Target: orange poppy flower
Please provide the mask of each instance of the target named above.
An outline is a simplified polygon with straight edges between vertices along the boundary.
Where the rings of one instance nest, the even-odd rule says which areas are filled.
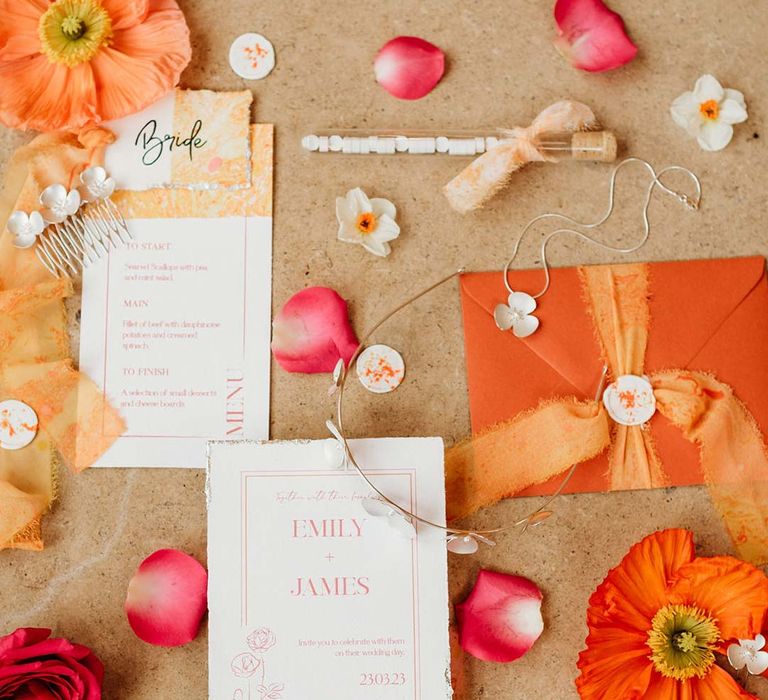
[[[587,620],[589,630],[585,650],[579,654],[577,688],[582,700],[731,700],[755,697],[741,688],[725,670],[716,664],[715,653],[724,653],[729,642],[753,638],[761,631],[768,606],[768,577],[753,566],[731,557],[695,558],[691,532],[679,529],[671,529],[652,534],[633,546],[619,565],[612,570],[590,598]]]
[[[0,0],[0,121],[10,127],[43,131],[76,130],[88,125],[125,116],[138,111],[156,101],[176,85],[191,56],[189,33],[184,17],[175,0]]]

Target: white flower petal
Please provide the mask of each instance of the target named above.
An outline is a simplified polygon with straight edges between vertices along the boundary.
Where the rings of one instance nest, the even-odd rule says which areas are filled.
[[[512,327],[514,335],[519,338],[524,338],[529,336],[537,330],[539,326],[539,321],[537,317],[529,315],[519,319],[514,319],[513,322]]]
[[[732,667],[737,670],[741,670],[746,665],[747,659],[747,652],[743,647],[738,644],[730,644],[727,649],[727,658]]]
[[[766,643],[765,637],[761,634],[757,634],[753,642],[755,650],[760,650],[764,648]]]
[[[390,505],[377,497],[373,496],[361,500],[360,502],[366,513],[374,517],[388,517],[397,511]]]
[[[699,131],[697,138],[698,142],[702,149],[709,151],[717,151],[723,149],[731,141],[733,133],[733,127],[729,124],[718,122],[709,122],[702,125]]]
[[[722,121],[727,124],[734,124],[746,121],[748,117],[745,107],[734,100],[726,98],[721,104],[719,110],[718,120]]]
[[[698,79],[695,85],[693,92],[700,103],[710,100],[714,100],[719,103],[724,98],[724,90],[715,77],[709,74],[705,74]]]
[[[521,292],[512,292],[508,298],[508,304],[510,308],[522,314],[530,314],[537,308],[537,301],[529,294]]]
[[[391,251],[391,249],[388,243],[372,239],[371,236],[366,236],[361,241],[364,248],[373,254],[381,257],[385,257],[389,255]]]
[[[348,207],[352,211],[354,216],[356,217],[363,213],[371,212],[372,208],[371,203],[368,197],[362,189],[358,187],[348,192],[346,196]]]
[[[67,214],[59,207],[53,209],[43,209],[41,213],[44,219],[47,224],[55,224],[63,222],[67,218]]]
[[[83,171],[80,176],[81,183],[87,186],[104,182],[108,178],[104,168],[100,166],[92,166]]]
[[[45,228],[45,223],[43,218],[39,211],[33,211],[29,216],[29,220],[30,232],[34,234],[35,236],[41,234]]]
[[[40,202],[43,207],[50,208],[63,204],[67,197],[67,190],[62,184],[53,184],[44,189],[40,196]]]
[[[341,197],[336,197],[336,217],[340,224],[346,222],[352,224],[354,224],[356,220],[356,215],[348,203],[347,198]]]
[[[400,228],[398,224],[387,215],[384,215],[377,220],[377,225],[374,231],[369,236],[373,237],[377,240],[384,242],[393,240],[399,237],[400,233]]]
[[[503,304],[499,304],[495,307],[493,316],[496,324],[499,329],[503,331],[506,331],[513,327],[513,317],[511,311],[507,305]]]
[[[346,222],[342,222],[339,227],[337,236],[339,240],[350,243],[354,243],[356,244],[361,243],[363,239],[363,235],[354,224],[350,224]]]
[[[416,536],[416,530],[413,524],[404,516],[398,513],[399,514],[394,514],[388,518],[388,523],[390,527],[403,537],[407,539],[414,539]]]
[[[395,205],[389,200],[382,198],[372,198],[370,201],[374,215],[378,218],[385,216],[387,216],[394,221],[396,219],[397,211]]]
[[[36,236],[32,234],[22,234],[24,235],[14,236],[12,243],[15,247],[21,249],[25,249],[31,247],[36,241]]]
[[[72,190],[67,195],[63,205],[64,210],[68,215],[72,215],[76,213],[80,207],[81,201],[80,193],[76,190]]]
[[[724,99],[730,99],[735,101],[741,106],[746,109],[746,105],[743,93],[735,89],[725,88],[724,91]]]
[[[7,220],[7,227],[8,231],[15,236],[23,235],[27,230],[30,225],[30,218],[24,211],[14,211]]]
[[[693,92],[685,92],[673,101],[670,109],[671,115],[676,124],[693,135],[697,133],[700,120],[699,103]]]
[[[762,651],[756,652],[754,657],[747,658],[746,663],[747,668],[750,674],[755,675],[762,675],[768,668],[768,652]]]
[[[460,536],[452,536],[448,539],[447,548],[450,552],[457,554],[473,554],[478,551],[479,547],[477,540],[470,536]]]

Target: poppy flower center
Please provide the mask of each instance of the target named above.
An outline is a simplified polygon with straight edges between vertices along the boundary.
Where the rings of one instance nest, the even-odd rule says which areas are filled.
[[[112,35],[112,25],[110,17],[99,0],[57,0],[41,15],[38,27],[38,33],[41,43],[41,50],[51,62],[63,64],[70,68],[92,59],[102,46],[108,43]]]
[[[714,121],[719,117],[719,105],[717,101],[713,99],[711,99],[704,102],[699,105],[699,110],[701,114],[705,119]]]
[[[661,675],[681,681],[695,677],[701,678],[706,676],[715,660],[713,649],[720,637],[719,629],[715,620],[700,609],[693,606],[681,605],[667,605],[658,610],[652,621],[652,627],[648,634],[647,644],[652,651],[651,658],[655,668]]]
[[[377,226],[377,218],[370,212],[366,212],[358,215],[356,222],[356,227],[361,233],[366,234],[373,232]]]

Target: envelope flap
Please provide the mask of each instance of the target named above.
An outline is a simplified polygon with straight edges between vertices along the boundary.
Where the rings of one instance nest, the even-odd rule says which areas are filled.
[[[721,328],[728,318],[765,276],[766,270],[764,256],[656,263],[650,264],[650,277],[651,297],[649,301],[651,324],[645,367],[649,372],[672,367],[686,368],[703,347]]]
[[[532,357],[536,356],[551,367],[571,385],[573,393],[582,398],[592,398],[595,392],[595,379],[600,374],[601,356],[592,320],[582,300],[582,291],[577,268],[559,268],[551,270],[551,283],[549,291],[539,300],[539,306],[534,313],[541,322],[539,329],[532,335],[523,339],[516,338],[511,332],[498,331],[500,343],[523,344],[529,348]],[[504,285],[501,272],[482,272],[462,275],[461,282],[462,293],[476,303],[486,313],[488,325],[495,326],[493,311],[497,304],[506,303],[508,294]],[[515,290],[535,294],[545,284],[543,270],[513,271],[510,278]],[[523,383],[529,367],[518,367],[511,370],[518,373]]]
[[[646,361],[646,371],[674,367],[685,367],[765,275],[765,259],[761,257],[650,263],[650,301],[651,325]],[[527,338],[519,339],[506,331],[509,342],[522,343],[568,381],[582,398],[594,396],[595,378],[601,366],[601,351],[595,335],[594,324],[584,300],[577,267],[552,269],[550,290],[538,300],[540,304],[534,313],[540,320],[540,329]],[[494,325],[493,310],[497,304],[506,303],[507,294],[500,271],[464,274],[461,280],[462,294],[471,299],[487,314],[487,323]],[[544,275],[540,269],[511,272],[510,281],[515,290],[536,293],[543,287]]]

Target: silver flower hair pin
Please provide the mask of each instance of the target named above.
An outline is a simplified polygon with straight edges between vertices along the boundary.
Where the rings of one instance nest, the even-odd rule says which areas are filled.
[[[60,184],[52,184],[42,192],[39,199],[41,210],[29,212],[15,211],[9,218],[7,227],[13,238],[13,245],[18,248],[30,248],[34,246],[37,257],[55,278],[77,276],[83,268],[95,262],[108,252],[111,247],[125,244],[132,238],[122,214],[111,198],[115,190],[115,182],[101,166],[93,166],[80,173],[80,187],[70,190]]]

